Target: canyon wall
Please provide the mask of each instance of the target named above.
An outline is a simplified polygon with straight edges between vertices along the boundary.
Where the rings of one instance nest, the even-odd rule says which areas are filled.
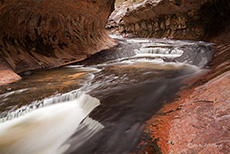
[[[229,8],[230,2],[226,0],[162,0],[145,0],[138,3],[134,3],[128,6],[126,2],[120,5],[126,6],[126,9],[123,9],[123,14],[120,18],[118,25],[121,33],[131,33],[136,35],[140,37],[152,37],[163,38],[165,37],[173,39],[183,39],[202,40],[213,35],[213,36],[219,33],[218,30],[222,29],[225,24],[225,21],[230,13]],[[116,16],[109,20],[113,21]],[[118,10],[123,7],[119,6]]]
[[[110,38],[104,28],[108,17],[113,10],[114,6],[114,0],[61,0],[10,0],[8,1],[0,0],[0,49],[0,83],[1,84],[10,82],[21,78],[13,72],[17,73],[29,70],[44,68],[51,68],[75,62],[82,60],[95,53],[104,49],[114,46],[116,42]],[[11,73],[5,73],[4,69]]]

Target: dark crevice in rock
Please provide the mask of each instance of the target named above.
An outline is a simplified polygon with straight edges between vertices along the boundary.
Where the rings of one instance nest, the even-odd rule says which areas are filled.
[[[227,25],[226,22],[227,24],[229,20],[230,8],[230,2],[227,0],[215,0],[211,1],[208,1],[208,2],[201,6],[200,13],[200,21],[201,23],[204,27],[204,33],[207,39],[208,38],[213,37],[218,35]]]
[[[34,50],[34,52],[38,52],[36,53],[41,54],[47,57],[53,57],[57,58],[57,57],[54,52],[54,47],[53,49],[52,45],[46,44],[44,42],[43,38],[42,38],[38,36],[37,35],[36,40],[32,41],[30,37],[28,35],[25,37],[26,51],[32,55],[33,55],[30,51]]]

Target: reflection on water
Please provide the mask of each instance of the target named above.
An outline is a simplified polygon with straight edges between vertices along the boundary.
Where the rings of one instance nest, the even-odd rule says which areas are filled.
[[[180,87],[184,85],[184,80],[192,77],[202,72],[206,64],[210,60],[211,54],[211,45],[204,42],[178,41],[153,39],[125,39],[119,38],[120,44],[117,48],[101,52],[78,64],[51,70],[34,71],[32,76],[26,76],[19,82],[0,87],[0,153],[9,154],[16,154],[21,153],[25,154],[38,153],[52,154],[63,153],[76,153],[87,154],[92,153],[103,154],[114,153],[116,154],[132,152],[140,141],[144,123],[155,113],[159,110],[164,102],[173,98]]]

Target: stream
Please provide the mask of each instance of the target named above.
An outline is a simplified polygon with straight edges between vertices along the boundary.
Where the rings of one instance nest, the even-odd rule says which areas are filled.
[[[0,154],[97,154],[127,154],[134,151],[141,140],[143,133],[145,122],[149,119],[162,107],[164,103],[172,101],[178,91],[186,86],[186,82],[194,77],[203,73],[208,70],[207,63],[211,60],[212,54],[212,44],[205,42],[201,42],[161,39],[123,38],[119,36],[111,36],[119,41],[119,45],[109,50],[105,50],[96,54],[84,61],[76,64],[49,70],[41,70],[33,71],[31,76],[26,74],[21,81],[6,85],[0,87]]]

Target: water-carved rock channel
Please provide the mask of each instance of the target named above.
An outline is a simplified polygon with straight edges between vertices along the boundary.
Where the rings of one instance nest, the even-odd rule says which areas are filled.
[[[160,109],[165,101],[170,101],[180,89],[185,85],[185,81],[207,70],[206,66],[212,54],[212,44],[203,42],[183,41],[176,41],[164,39],[140,39],[136,38],[128,39],[118,38],[120,44],[115,48],[101,52],[82,62],[75,65],[66,66],[57,69],[34,71],[32,75],[23,77],[21,81],[0,87],[0,154],[28,154],[43,153],[47,154],[70,153],[88,154],[91,153],[103,154],[114,153],[116,154],[127,153],[134,151],[141,138],[145,122]]]

